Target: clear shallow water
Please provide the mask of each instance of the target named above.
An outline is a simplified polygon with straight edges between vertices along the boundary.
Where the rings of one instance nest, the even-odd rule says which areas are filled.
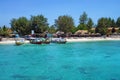
[[[0,45],[0,80],[120,80],[120,41],[103,41],[99,42],[81,42],[75,43],[59,44],[39,45],[28,44],[20,46],[10,45]]]

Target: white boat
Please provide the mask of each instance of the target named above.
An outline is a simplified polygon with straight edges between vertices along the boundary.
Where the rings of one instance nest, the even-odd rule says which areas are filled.
[[[67,42],[65,38],[54,38],[50,41],[54,43],[65,44]]]

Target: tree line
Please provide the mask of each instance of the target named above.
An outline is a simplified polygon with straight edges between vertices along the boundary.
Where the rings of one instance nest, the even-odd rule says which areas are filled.
[[[93,21],[86,13],[87,12],[83,12],[81,16],[80,14],[79,21],[79,22],[78,26],[75,26],[74,20],[71,16],[67,15],[65,15],[59,16],[56,20],[55,18],[55,23],[51,26],[49,26],[48,19],[41,14],[42,15],[33,16],[32,15],[30,19],[28,19],[25,17],[13,18],[10,22],[11,28],[10,28],[12,31],[16,31],[18,34],[22,36],[27,35],[31,33],[31,30],[34,30],[36,34],[37,33],[42,33],[46,31],[48,31],[50,33],[55,33],[57,31],[63,31],[64,33],[68,33],[70,32],[74,34],[77,30],[88,30],[90,32],[99,33],[103,35],[107,34],[107,28],[111,27],[116,28],[116,27],[120,28],[120,17],[118,17],[116,21],[113,19],[109,17],[110,18],[103,17],[99,19],[98,20],[97,24],[95,25]],[[0,35],[8,36],[6,35],[10,34],[8,32],[9,28],[8,27],[4,26],[2,27],[0,27]],[[94,27],[97,29],[94,31],[92,31],[91,28]]]

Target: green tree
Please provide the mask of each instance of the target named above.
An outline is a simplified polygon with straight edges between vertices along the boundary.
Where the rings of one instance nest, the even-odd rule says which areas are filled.
[[[73,34],[77,31],[77,27],[74,26],[71,30],[72,34]]]
[[[31,26],[31,29],[35,31],[35,33],[42,33],[47,30],[48,30],[48,25],[47,18],[46,18],[42,15],[39,15],[35,16],[31,16],[30,22]]]
[[[112,19],[111,23],[111,27],[116,27],[116,24],[114,19]]]
[[[17,19],[12,19],[11,22],[11,26],[12,30],[18,32],[18,34],[23,35],[25,35],[30,34],[30,30],[29,21],[26,17],[21,17]]]
[[[77,30],[88,30],[87,25],[85,24],[79,24],[77,28]]]
[[[2,36],[3,31],[1,26],[0,28],[0,36]]]
[[[120,27],[120,17],[118,17],[116,22],[116,26],[119,27]]]
[[[98,21],[98,23],[96,29],[96,33],[101,33],[101,35],[106,35],[107,34],[108,22],[107,18],[100,18]]]
[[[54,33],[56,32],[55,26],[53,25],[49,27],[48,32],[53,34]]]
[[[91,18],[89,18],[87,24],[88,31],[90,31],[94,24]]]
[[[84,13],[80,16],[79,21],[80,24],[87,24],[88,18],[86,12],[82,12]]]
[[[93,22],[91,18],[88,18],[87,14],[85,13],[87,12],[82,12],[84,13],[80,16],[79,20],[79,24],[77,28],[79,31],[79,29],[82,30],[86,30],[90,31],[91,28],[93,24]]]
[[[13,31],[17,31],[18,32],[17,22],[18,24],[17,19],[13,18],[10,23],[11,24],[11,28]]]
[[[107,25],[107,27],[115,27],[115,23],[114,19],[113,19],[109,17],[110,18],[103,18],[106,19]]]
[[[0,36],[7,37],[9,37],[10,32],[9,34],[9,28],[4,25],[3,27],[0,27]]]
[[[69,32],[71,32],[74,26],[74,22],[72,17],[67,15],[62,15],[64,16],[59,16],[58,19],[55,20],[55,25],[59,31],[62,31],[66,33]]]

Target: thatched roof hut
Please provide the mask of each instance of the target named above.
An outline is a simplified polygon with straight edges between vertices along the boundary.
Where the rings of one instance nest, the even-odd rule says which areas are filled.
[[[88,30],[79,30],[75,32],[75,35],[86,34],[88,34]]]
[[[92,27],[91,30],[95,31],[96,28],[94,27]]]
[[[62,31],[57,31],[56,33],[57,35],[61,35],[65,33]]]
[[[113,28],[114,27],[109,27],[108,30],[112,30]],[[115,30],[119,30],[119,28],[114,28]]]

